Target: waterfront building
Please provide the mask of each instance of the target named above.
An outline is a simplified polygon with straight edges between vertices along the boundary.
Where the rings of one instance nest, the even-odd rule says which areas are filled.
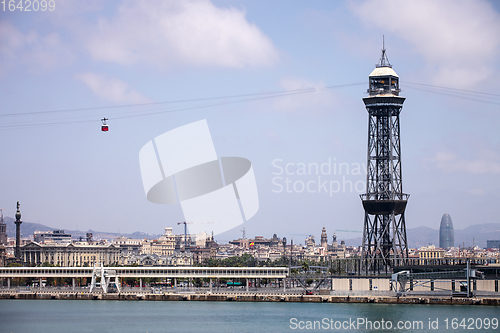
[[[454,247],[454,231],[452,222],[451,218],[449,214],[444,214],[442,217],[440,226],[439,241],[439,246],[442,248],[449,248]]]
[[[174,253],[175,245],[175,238],[173,242],[162,241],[158,240],[145,240],[142,242],[140,254],[155,254],[159,256],[166,256],[170,255]]]
[[[155,254],[128,254],[126,255],[121,255],[119,259],[119,265],[122,266],[169,266],[170,261],[168,256],[159,256]]]
[[[47,243],[60,243],[67,244],[71,243],[71,234],[68,234],[63,231],[65,230],[55,230],[51,231],[35,231],[34,234],[34,240],[35,242],[40,244]]]
[[[487,240],[487,249],[500,249],[500,240]]]
[[[119,246],[121,255],[135,254],[137,255],[141,253],[142,246],[143,240],[139,239],[133,239],[127,238],[123,236],[120,236],[113,240],[113,244]]]
[[[307,250],[312,251],[316,246],[315,239],[314,235],[311,235],[307,237],[305,241],[305,245],[307,249]]]
[[[16,238],[14,237],[8,237],[6,245],[5,243],[6,252],[6,256],[7,260],[11,259],[15,259],[15,254]],[[28,244],[33,241],[31,237],[25,237],[21,238],[21,246]]]
[[[40,244],[36,242],[32,242],[20,248],[21,261],[26,265],[40,265],[47,263],[55,265],[72,267],[83,266],[92,266],[96,263],[101,263],[106,266],[117,264],[119,260],[120,247],[113,244],[90,244],[86,242],[65,244],[58,243],[46,244]]]
[[[193,254],[189,252],[175,252],[170,258],[169,266],[192,266],[193,264]]]
[[[173,254],[175,250],[176,240],[176,236],[172,232],[172,227],[166,227],[164,234],[155,240],[144,240],[141,245],[141,249],[140,254],[155,254],[159,256],[169,256]]]
[[[434,245],[429,245],[431,246],[419,248],[419,264],[422,265],[427,265],[435,263],[439,259],[444,258],[444,253],[445,253],[444,249],[435,247]]]
[[[333,235],[332,242],[331,246],[328,247],[328,254],[330,258],[335,259],[341,259],[346,257],[346,248],[345,243],[342,239],[340,246],[337,242],[337,237],[335,233]]]
[[[193,261],[197,263],[202,263],[210,259],[216,258],[218,248],[218,244],[214,241],[213,234],[212,237],[207,237],[205,241],[203,246],[199,245],[195,247],[191,247],[190,251],[193,255]]]
[[[273,234],[273,238],[265,238],[262,236],[257,236],[253,239],[242,238],[235,240],[229,242],[229,244],[235,245],[245,249],[252,247],[258,248],[262,247],[267,248],[275,248],[282,247],[283,249],[284,239],[278,238],[277,234]]]
[[[123,266],[188,266],[192,266],[194,261],[193,260],[193,254],[188,252],[189,253],[179,253],[175,252],[169,256],[160,256],[156,254],[133,254],[123,255],[119,257],[118,265]]]

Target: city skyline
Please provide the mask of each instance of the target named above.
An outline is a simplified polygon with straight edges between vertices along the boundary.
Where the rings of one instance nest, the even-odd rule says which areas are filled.
[[[107,3],[69,1],[57,4],[54,12],[5,12],[0,19],[0,52],[1,144],[3,161],[0,174],[0,204],[5,216],[14,216],[16,200],[22,203],[23,221],[45,224],[55,228],[131,233],[138,231],[157,233],[168,225],[181,234],[184,218],[180,207],[156,205],[145,199],[137,155],[144,143],[165,132],[195,121],[207,119],[218,156],[245,157],[252,161],[259,194],[260,210],[251,220],[218,237],[226,241],[240,236],[242,227],[255,236],[268,229],[290,239],[304,233],[304,226],[318,234],[325,225],[331,238],[334,229],[362,230],[364,212],[359,195],[365,191],[367,116],[362,100],[368,87],[368,76],[378,62],[384,34],[388,58],[400,77],[402,95],[406,100],[401,116],[402,174],[405,192],[411,194],[406,214],[407,229],[423,226],[436,228],[444,212],[451,214],[456,230],[481,222],[498,222],[494,204],[499,199],[500,145],[498,103],[500,36],[500,5],[493,1],[449,1],[395,4],[384,1],[332,2],[191,1],[149,2],[140,5],[131,1]],[[375,19],[382,11],[394,21],[388,26]],[[108,118],[109,133],[100,132],[102,117]]]
[[[99,230],[90,229],[84,230],[59,229],[35,223],[23,222],[21,229],[22,242],[31,241],[38,235],[52,230],[71,235],[73,240],[84,240],[90,231],[96,240],[108,240],[112,241],[117,238],[124,237],[129,237],[132,239],[148,239],[153,240],[161,237],[163,228],[156,233],[145,233],[139,230],[133,233],[104,232]],[[457,229],[456,244],[456,248],[461,247],[469,247],[478,246],[484,249],[488,241],[493,241],[500,238],[499,223],[493,223],[491,224],[478,224],[470,226],[464,229]],[[233,239],[225,239],[215,236],[214,240],[220,244],[226,244],[234,240],[258,238],[258,237],[271,238],[275,235],[287,238],[287,243],[289,243],[292,239],[295,245],[305,245],[309,236],[314,236],[318,243],[321,241],[322,230],[315,230],[308,229],[302,234],[293,234],[289,237],[271,230],[249,234],[245,230],[241,229],[239,234],[235,235]],[[408,229],[408,240],[409,248],[415,249],[432,245],[440,248],[440,228],[417,227]],[[325,227],[327,232],[327,239],[330,244],[335,233],[337,241],[345,241],[346,245],[357,248],[361,246],[362,240],[362,233],[349,230],[329,229]],[[7,233],[11,242],[15,242],[15,228],[14,219],[6,216],[5,220],[7,224]],[[203,234],[197,234],[189,233],[191,237],[198,239]],[[181,230],[175,234],[182,236],[185,233]],[[245,238],[243,238],[243,231],[245,231]],[[167,226],[171,230],[173,226]],[[206,235],[208,238],[212,235]]]

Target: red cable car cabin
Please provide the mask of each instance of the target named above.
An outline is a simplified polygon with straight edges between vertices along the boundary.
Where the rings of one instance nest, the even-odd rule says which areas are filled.
[[[101,119],[102,122],[101,131],[106,132],[109,130],[108,125],[107,126],[106,122],[108,119],[106,118]]]

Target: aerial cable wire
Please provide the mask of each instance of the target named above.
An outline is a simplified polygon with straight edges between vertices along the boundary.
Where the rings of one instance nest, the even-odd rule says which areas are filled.
[[[500,94],[487,93],[483,92],[474,91],[461,89],[446,87],[433,85],[420,83],[405,81],[403,82],[406,84],[410,84],[415,85],[424,86],[432,88],[438,88],[443,89],[460,92],[463,92],[471,94],[477,94],[489,96],[493,96],[495,98],[500,98]]]
[[[294,95],[318,91],[323,90],[330,89],[333,87],[326,87],[324,88],[311,88],[300,90],[292,91],[278,95],[257,97],[240,100],[230,101],[204,105],[198,106],[193,106],[180,108],[171,110],[167,110],[163,111],[162,110],[156,111],[155,110],[144,113],[134,115],[113,117],[113,119],[121,119],[151,115],[169,112],[174,112],[202,108],[214,106],[218,106],[238,103],[250,101],[260,100],[273,98],[278,97]],[[364,83],[357,83],[360,84],[366,84]],[[341,87],[339,86],[332,86],[335,87]],[[347,86],[346,84],[341,86]],[[354,84],[348,84],[351,85],[356,85]]]
[[[366,84],[366,82],[354,83],[328,86],[320,88],[303,88],[293,90],[243,94],[167,101],[91,107],[25,112],[0,114],[0,117],[35,116],[40,115],[66,113],[80,113],[83,111],[97,111],[119,109],[131,109],[127,111],[115,113],[110,120],[116,120],[156,115],[166,113],[185,111],[239,103],[304,94],[346,87]],[[500,94],[488,93],[413,82],[403,82],[411,89],[440,94],[492,104],[500,104],[500,103],[494,100],[500,98]],[[1,125],[0,129],[28,128],[35,127],[65,124],[87,123],[96,122],[95,115],[86,114],[86,115],[81,114],[63,119],[53,120],[31,120],[25,121],[21,120]],[[199,104],[186,106],[174,106],[174,104],[205,102],[223,100],[219,102]],[[147,110],[138,110],[137,108],[141,107],[167,105],[169,104],[173,107],[164,107]],[[93,117],[87,120],[81,119]]]
[[[304,88],[292,90],[245,94],[222,96],[215,97],[199,98],[178,100],[158,102],[128,104],[105,106],[90,107],[53,110],[38,111],[14,113],[0,114],[0,117],[13,116],[31,115],[55,113],[70,112],[75,112],[89,110],[109,109],[118,108],[125,108],[154,105],[171,104],[193,102],[222,99],[240,98],[243,97],[260,96],[273,95],[269,97],[278,97],[284,95],[284,96],[296,93],[307,93],[322,90],[338,88],[349,86],[365,84],[365,82],[361,83],[357,83],[329,86],[322,88]]]
[[[111,118],[111,120],[125,119],[127,118],[147,116],[165,113],[184,111],[203,108],[239,103],[288,96],[308,93],[350,86],[365,84],[365,82],[361,83],[356,83],[331,86],[320,88],[307,88],[285,91],[251,94],[234,95],[230,96],[209,98],[204,98],[164,102],[132,104],[125,105],[125,107],[131,107],[136,106],[169,104],[186,102],[221,99],[229,99],[240,98],[246,96],[256,96],[248,98],[226,101],[214,103],[173,108],[166,108],[144,111],[130,111],[121,113],[117,116]],[[28,127],[35,127],[51,125],[96,122],[94,118],[93,120],[54,121],[48,122],[30,121],[32,122],[13,123],[0,125],[0,129],[6,129]],[[11,114],[5,114],[0,116],[8,116],[27,115],[34,116],[39,114],[93,110],[99,110],[109,108],[118,108],[122,106],[113,106],[109,107],[95,107],[71,109],[28,112]],[[88,118],[90,115],[86,115]]]
[[[486,103],[500,105],[500,101],[488,100],[480,97],[482,97],[483,96],[471,95],[465,95],[462,93],[459,94],[452,91],[437,91],[429,88],[411,87],[413,89],[437,94],[441,95],[445,95],[454,97],[476,101]],[[450,89],[452,88],[447,88]]]

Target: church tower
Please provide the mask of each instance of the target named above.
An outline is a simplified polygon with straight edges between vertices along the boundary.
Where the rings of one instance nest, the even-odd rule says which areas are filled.
[[[326,229],[327,228],[323,227],[321,235],[321,247],[325,248],[326,250],[327,246],[327,236]]]

